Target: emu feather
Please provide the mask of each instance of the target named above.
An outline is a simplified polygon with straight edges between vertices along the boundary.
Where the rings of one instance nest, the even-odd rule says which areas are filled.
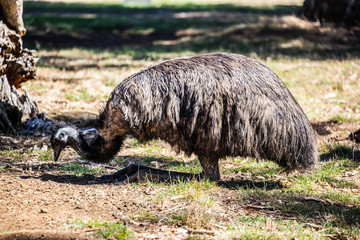
[[[119,150],[126,134],[130,134],[141,141],[159,138],[168,142],[174,147],[182,150],[189,155],[193,153],[198,156],[203,169],[203,175],[213,180],[218,180],[220,176],[218,163],[219,159],[229,156],[246,156],[274,161],[287,171],[309,169],[317,163],[317,152],[316,135],[302,109],[278,76],[267,67],[258,61],[241,55],[226,53],[214,53],[198,56],[173,59],[151,66],[127,78],[114,89],[93,127],[99,131],[94,141],[72,141],[65,144],[71,146],[86,159],[97,162],[105,162],[111,160]],[[58,139],[52,138],[52,144],[56,145]]]

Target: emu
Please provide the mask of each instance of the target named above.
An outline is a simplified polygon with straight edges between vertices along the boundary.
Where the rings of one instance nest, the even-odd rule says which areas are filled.
[[[275,162],[286,171],[309,169],[316,165],[318,155],[317,151],[316,134],[305,114],[291,93],[275,73],[259,61],[240,55],[229,53],[214,53],[197,56],[178,58],[158,63],[130,76],[119,84],[112,92],[106,104],[90,129],[80,130],[70,125],[58,126],[51,139],[55,162],[65,146],[70,146],[82,157],[90,161],[101,163],[110,161],[120,149],[126,136],[130,134],[142,142],[158,138],[164,140],[189,155],[196,154],[204,171],[194,175],[151,168],[142,165],[132,164],[111,175],[110,178],[122,181],[139,181],[147,177],[152,179],[163,180],[178,178],[206,178],[216,181],[220,180],[219,159],[229,156],[253,157],[259,159],[267,159]]]

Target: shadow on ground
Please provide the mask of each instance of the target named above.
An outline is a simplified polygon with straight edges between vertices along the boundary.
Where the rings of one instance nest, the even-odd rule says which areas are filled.
[[[360,162],[360,151],[358,150],[357,149],[355,144],[351,147],[352,146],[340,145],[336,145],[327,152],[320,155],[320,160],[323,161],[327,161],[330,159],[337,159],[335,158],[342,159],[350,159],[356,162]]]
[[[303,192],[296,192],[289,190],[280,192],[278,191],[260,190],[252,193],[247,196],[243,196],[239,201],[246,203],[246,206],[253,211],[257,211],[261,214],[284,217],[286,219],[295,219],[301,222],[320,224],[317,228],[322,229],[326,222],[327,227],[335,226],[340,222],[349,226],[349,227],[360,224],[360,210],[359,206],[349,204],[335,203],[325,197],[315,197]]]
[[[238,199],[234,200],[233,204],[239,205],[251,212],[267,216],[277,216],[285,219],[294,220],[308,224],[310,228],[317,228],[322,229],[325,223],[327,227],[337,226],[340,221],[350,227],[360,223],[360,210],[359,206],[332,202],[325,196],[312,196],[311,193],[295,191],[290,189],[279,181],[264,180],[264,181],[249,180],[245,179],[239,180],[221,181],[217,184],[227,189],[227,191],[233,191],[244,192],[243,194],[237,195]],[[79,176],[57,171],[62,163],[47,163],[40,167],[33,167],[32,171],[39,171],[48,170],[44,173],[40,174],[30,174],[27,176],[22,176],[23,179],[32,178],[40,179],[42,181],[51,181],[63,184],[90,185],[106,184],[100,181],[94,181],[96,177],[92,174],[84,174]],[[148,161],[144,158],[136,157],[143,161]],[[127,162],[131,157],[125,157]],[[164,159],[158,159],[160,162]]]
[[[231,189],[240,189],[238,188],[247,189],[258,189],[256,188],[270,190],[277,189],[281,189],[285,187],[281,182],[282,181],[276,181],[266,180],[262,181],[254,180],[242,180],[238,179],[240,180],[235,180],[219,181],[218,184],[220,186]]]
[[[109,163],[109,165],[95,164],[86,161],[74,162],[39,162],[23,164],[9,163],[9,169],[18,169],[40,173],[35,175],[31,174],[28,176],[22,176],[22,178],[37,178],[43,181],[52,181],[60,183],[67,183],[83,185],[103,184],[108,183],[97,179],[99,176],[113,173],[122,168],[126,167],[132,163],[136,163],[160,169],[168,169],[172,167],[181,167],[185,166],[194,169],[200,169],[196,172],[201,172],[201,168],[197,159],[186,163],[165,157],[131,156],[122,156]],[[220,181],[219,180],[218,185],[229,189],[258,189],[256,188],[269,190],[285,188],[284,187],[280,180],[267,180],[243,179],[236,179]],[[189,172],[187,169],[181,172]]]

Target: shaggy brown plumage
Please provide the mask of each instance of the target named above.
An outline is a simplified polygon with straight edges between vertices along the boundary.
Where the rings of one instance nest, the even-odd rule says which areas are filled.
[[[275,161],[287,171],[296,169],[303,170],[314,166],[317,160],[317,152],[316,135],[302,109],[277,75],[267,67],[258,61],[244,56],[228,53],[214,53],[199,56],[173,59],[151,66],[127,78],[114,89],[104,108],[101,112],[95,128],[99,131],[98,138],[90,146],[86,146],[86,152],[91,154],[81,154],[88,159],[98,162],[105,162],[111,160],[120,148],[125,135],[130,134],[141,141],[159,138],[168,142],[174,147],[182,150],[187,154],[195,153],[199,157],[205,176],[216,181],[220,178],[218,160],[227,156],[246,156]]]

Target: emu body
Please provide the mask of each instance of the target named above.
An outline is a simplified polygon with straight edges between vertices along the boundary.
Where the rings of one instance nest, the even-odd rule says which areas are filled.
[[[220,180],[219,159],[229,156],[246,156],[274,161],[287,171],[307,169],[315,165],[317,160],[317,152],[316,135],[302,109],[278,76],[267,67],[258,61],[244,56],[228,53],[215,53],[203,55],[169,60],[149,67],[127,78],[113,90],[105,106],[93,126],[97,132],[92,134],[70,130],[69,127],[61,128],[53,135],[52,143],[56,160],[65,145],[71,145],[82,157],[95,162],[106,162],[111,160],[119,150],[126,135],[130,134],[141,141],[160,138],[189,155],[193,153],[198,155],[203,171],[198,177],[206,177],[212,180]],[[115,176],[135,174],[136,170],[120,172]],[[147,172],[156,171],[142,166],[137,169]],[[168,173],[169,177],[174,177],[167,170],[158,174]]]

